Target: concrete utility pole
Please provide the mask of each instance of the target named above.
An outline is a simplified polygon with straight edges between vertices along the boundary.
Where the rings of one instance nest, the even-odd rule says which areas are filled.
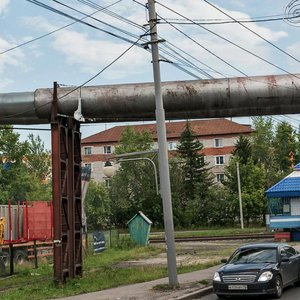
[[[237,175],[238,189],[239,201],[240,215],[241,229],[244,229],[243,212],[242,200],[241,193],[240,175],[239,168],[239,162],[236,163],[237,169]]]
[[[159,155],[159,163],[160,185],[163,204],[164,221],[166,245],[167,245],[167,260],[168,268],[169,286],[174,287],[178,285],[176,262],[176,257],[174,235],[173,215],[172,208],[170,181],[168,158],[168,153],[166,133],[165,118],[161,88],[161,83],[159,59],[158,44],[159,42],[157,32],[157,18],[155,10],[155,0],[148,0],[149,20],[151,43],[153,65],[153,69],[155,90],[156,117]]]

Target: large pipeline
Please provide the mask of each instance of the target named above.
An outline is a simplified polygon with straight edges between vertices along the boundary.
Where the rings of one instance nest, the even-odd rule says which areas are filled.
[[[178,81],[162,83],[162,89],[166,119],[206,118],[269,115],[293,114],[300,113],[300,74],[293,75],[279,75],[231,78],[208,80]],[[155,111],[154,88],[153,83],[141,83],[137,84],[126,84],[83,87],[63,97],[73,89],[64,87],[58,89],[58,113],[65,115],[72,116],[78,105],[78,100],[81,94],[83,116],[91,122],[106,122],[155,120]],[[0,124],[39,124],[48,123],[50,118],[53,88],[43,88],[31,92],[9,93],[0,94]]]

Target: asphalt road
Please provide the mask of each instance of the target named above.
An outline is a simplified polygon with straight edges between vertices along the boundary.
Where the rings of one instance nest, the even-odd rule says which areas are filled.
[[[280,300],[293,300],[300,299],[300,287],[292,286],[285,289],[284,290],[282,297],[281,296]],[[247,299],[252,300],[250,299],[261,300],[265,300],[276,299],[270,296],[265,296],[257,297],[259,296],[251,297],[247,297],[243,296],[241,297],[228,298],[228,299],[237,300],[243,300]],[[198,299],[205,300],[218,300],[219,298],[214,294],[210,294],[206,296]]]

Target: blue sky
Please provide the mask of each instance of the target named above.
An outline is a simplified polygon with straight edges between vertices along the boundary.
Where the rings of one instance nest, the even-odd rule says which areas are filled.
[[[31,91],[43,87],[52,87],[54,81],[67,85],[80,85],[91,77],[121,54],[131,44],[83,24],[77,23],[51,35],[0,55],[0,94],[19,91]],[[257,75],[282,74],[283,71],[243,51],[196,25],[174,25],[197,42],[188,39],[168,24],[160,24],[158,30],[161,37],[197,59],[187,58],[213,77],[224,77],[241,76],[237,69],[249,76]],[[0,52],[1,52],[73,22],[69,19],[24,0],[0,0]],[[291,73],[299,72],[300,63],[280,51],[238,24],[204,25],[210,30],[270,62]],[[150,53],[138,47],[134,47],[112,66],[88,85],[149,82],[153,79]],[[288,11],[292,14],[300,5],[300,0],[252,0],[244,1],[232,0],[214,1],[209,2],[236,19],[248,21],[281,17]],[[300,60],[300,43],[299,39],[300,25],[295,18],[293,25],[284,20],[254,23],[243,23],[248,27],[294,57]],[[158,2],[192,20],[224,21],[229,20],[226,16],[202,0],[160,0]],[[123,0],[118,2],[114,0],[95,0],[94,3],[105,7],[114,3],[109,10],[140,25],[148,23],[143,1]],[[96,12],[93,17],[136,35],[142,34],[142,29],[130,25],[102,12]],[[163,81],[174,80],[187,80],[195,78],[167,63],[161,63],[161,76]],[[87,14],[95,13],[96,9],[74,0],[61,0],[60,2]],[[157,12],[161,17],[170,21],[178,21],[183,18],[157,3]],[[97,124],[90,126],[82,126],[83,137],[117,124]],[[54,1],[44,0],[43,3],[82,19],[83,15],[69,9]],[[124,34],[91,19],[84,19],[91,24],[124,37]],[[34,132],[44,139],[46,147],[50,147],[50,134],[46,132]],[[200,44],[236,68],[234,69],[203,49],[197,44]],[[207,78],[197,71],[191,70],[197,77]],[[28,132],[20,131],[24,139]],[[201,65],[199,61],[203,62],[206,66]],[[245,122],[250,122],[247,117]]]

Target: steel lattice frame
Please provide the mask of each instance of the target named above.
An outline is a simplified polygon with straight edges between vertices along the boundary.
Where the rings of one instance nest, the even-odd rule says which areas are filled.
[[[54,266],[54,280],[63,284],[68,277],[73,278],[76,276],[82,276],[82,222],[81,218],[82,214],[81,197],[81,159],[80,124],[72,118],[67,117],[57,116],[57,86],[55,82],[54,86],[53,103],[53,109],[51,121],[52,149],[53,212]]]

